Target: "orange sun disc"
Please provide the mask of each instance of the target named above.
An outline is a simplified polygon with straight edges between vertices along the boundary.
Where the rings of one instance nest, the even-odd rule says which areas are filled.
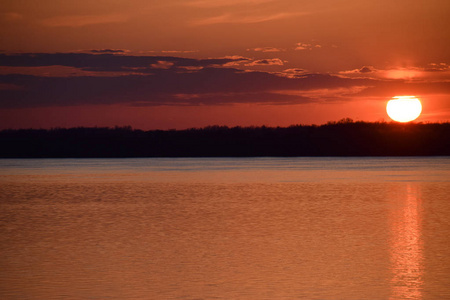
[[[399,122],[409,122],[414,120],[419,117],[422,111],[422,106],[420,100],[413,96],[397,96],[387,102],[386,110],[389,117],[393,120]]]

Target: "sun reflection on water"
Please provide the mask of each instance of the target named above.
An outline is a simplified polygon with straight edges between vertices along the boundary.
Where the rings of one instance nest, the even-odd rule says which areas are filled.
[[[421,227],[422,219],[421,210],[420,187],[409,183],[395,198],[398,206],[393,210],[390,224],[391,232],[390,251],[392,278],[391,281],[392,293],[390,299],[422,299],[423,275],[423,246],[421,232]]]

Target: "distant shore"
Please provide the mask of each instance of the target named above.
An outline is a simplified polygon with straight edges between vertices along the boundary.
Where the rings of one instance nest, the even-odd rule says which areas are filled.
[[[237,127],[213,126],[183,130],[154,130],[146,131],[133,129],[129,127],[101,128],[96,127],[92,128],[81,127],[77,128],[33,129],[5,130],[0,131],[0,158],[86,158],[139,157],[247,157],[270,156],[278,157],[289,156],[450,156],[450,123],[414,123],[354,122],[348,118],[337,122],[332,122],[322,125],[295,125],[288,127]]]

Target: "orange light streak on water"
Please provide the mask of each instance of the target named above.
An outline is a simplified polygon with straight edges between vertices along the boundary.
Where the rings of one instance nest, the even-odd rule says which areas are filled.
[[[421,210],[420,187],[408,183],[405,191],[396,198],[399,206],[394,209],[390,225],[391,231],[390,251],[392,278],[391,282],[392,292],[390,299],[412,299],[417,300],[422,299],[423,273],[424,269],[423,262],[423,247],[421,227],[422,219]]]

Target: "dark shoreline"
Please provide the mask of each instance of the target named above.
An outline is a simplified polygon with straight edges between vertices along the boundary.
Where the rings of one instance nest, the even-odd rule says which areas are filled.
[[[288,127],[241,127],[211,126],[199,129],[175,130],[134,130],[130,127],[100,128],[72,128],[4,130],[0,131],[0,158],[96,158],[149,157],[268,157],[323,156],[450,156],[450,123],[410,123],[406,124],[379,122],[354,122],[348,119],[332,122],[322,125],[295,125]]]

